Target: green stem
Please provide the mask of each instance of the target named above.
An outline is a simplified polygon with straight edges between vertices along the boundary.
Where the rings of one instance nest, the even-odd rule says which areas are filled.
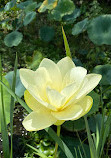
[[[55,146],[55,151],[54,158],[57,158],[57,153],[58,147],[58,143],[56,143]],[[59,126],[61,125],[57,126],[57,136],[59,137],[60,136],[61,126]]]

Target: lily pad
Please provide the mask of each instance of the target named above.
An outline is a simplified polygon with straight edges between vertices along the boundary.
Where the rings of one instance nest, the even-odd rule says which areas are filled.
[[[54,7],[56,8],[52,10],[51,14],[51,18],[58,21],[62,20],[62,17],[66,15],[72,14],[75,8],[75,6],[73,2],[74,1],[68,0],[59,0],[57,7]]]
[[[55,32],[53,27],[47,26],[43,26],[42,28],[41,26],[40,32],[39,32],[41,40],[46,41],[44,42],[49,42],[53,39]]]
[[[6,121],[6,123],[7,125],[10,121],[10,102],[11,96],[10,95],[4,87],[3,90],[3,96],[4,106]],[[4,76],[3,78],[3,82],[6,86],[10,87],[8,82],[5,78]],[[1,89],[0,92],[0,111],[1,109],[1,105],[2,107],[1,100]],[[0,123],[0,133],[1,131],[1,121]]]
[[[30,12],[28,12],[25,17],[24,20],[23,24],[24,22],[24,26],[28,25],[30,23],[34,20],[36,16],[36,12],[32,11]]]
[[[81,33],[86,30],[86,27],[88,23],[88,18],[87,18],[83,20],[74,25],[74,27],[72,29],[72,35],[77,35]]]
[[[69,23],[69,24],[74,22],[75,21],[78,16],[79,18],[81,11],[80,13],[80,9],[76,9],[78,8],[74,9],[73,13],[72,14],[63,16],[62,21],[63,19],[63,22]]]
[[[83,152],[83,150],[80,143],[79,139],[69,136],[65,135],[66,136],[62,137],[62,139],[69,148],[72,153],[74,157],[74,158],[78,157],[76,158],[81,158],[81,156],[82,154],[82,158],[87,158],[85,157],[90,158],[90,153],[89,146],[83,143],[82,143],[84,150]],[[67,158],[63,152],[61,150],[60,154],[60,158]],[[77,157],[74,149],[75,148],[77,152]],[[81,154],[80,153],[78,149],[78,146],[81,152]],[[84,153],[85,150],[85,155]]]
[[[90,23],[88,27],[88,35],[91,41],[95,44],[100,45],[104,44],[109,45],[111,45],[111,15],[101,15],[101,16],[94,18]]]
[[[111,85],[111,64],[108,64],[104,65],[99,65],[94,68],[93,72],[99,74],[103,75],[102,76],[102,78],[100,82],[101,85]]]
[[[16,80],[16,84],[15,91],[16,95],[20,97],[21,98],[24,94],[25,88],[21,82],[19,74],[19,70],[17,70]],[[12,71],[8,73],[7,74],[5,77],[6,78],[10,85],[11,88],[13,80],[13,75],[14,71]]]
[[[23,37],[22,33],[21,33],[17,31],[14,31],[12,32],[7,35],[6,36],[4,39],[4,41],[5,45],[9,47],[18,46],[20,42],[21,42]]]
[[[62,125],[66,130],[71,132],[84,130],[85,128],[85,123],[83,118],[80,118],[80,119],[73,121],[67,121]]]
[[[93,99],[93,104],[91,109],[88,113],[87,116],[88,116],[98,111],[99,109],[100,99],[100,95],[96,93],[93,91],[90,93],[89,92],[89,97],[90,95]]]

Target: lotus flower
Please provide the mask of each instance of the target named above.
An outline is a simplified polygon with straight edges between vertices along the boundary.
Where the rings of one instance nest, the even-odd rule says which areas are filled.
[[[93,99],[89,96],[86,95],[93,90],[98,84],[101,79],[101,75],[92,73],[93,74],[87,74],[87,70],[85,68],[78,66],[76,67],[74,63],[69,57],[62,58],[57,64],[52,61],[52,60],[45,58],[40,62],[39,68],[35,71],[34,71],[27,69],[20,69],[20,77],[22,82],[26,89],[25,93],[24,94],[24,98],[27,104],[32,110],[32,112],[24,119],[23,124],[26,130],[31,131],[36,131],[41,130],[50,126],[54,124],[59,125],[68,120],[76,120],[88,113],[91,108],[93,103]]]

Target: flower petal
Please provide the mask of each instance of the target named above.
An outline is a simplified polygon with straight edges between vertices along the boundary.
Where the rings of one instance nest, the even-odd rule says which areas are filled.
[[[56,111],[58,112],[53,111],[51,112],[54,117],[58,120],[70,120],[75,119],[79,117],[83,111],[82,107],[80,105],[76,104],[75,105],[71,106],[73,105],[67,107],[64,109],[60,111]]]
[[[83,116],[89,112],[93,104],[93,100],[91,96],[85,96],[81,101],[76,104],[79,104],[83,109],[83,111],[79,117],[79,118]]]
[[[87,76],[85,77],[83,85],[81,89],[75,99],[78,99],[76,100],[80,99],[80,98],[85,96],[90,92],[97,86],[100,81],[102,77],[101,75],[97,74],[87,74],[89,75],[85,75]]]
[[[53,83],[51,87],[54,89],[58,90],[58,92],[61,88],[62,83],[62,79],[60,71],[57,65],[57,63],[56,65],[53,61],[46,58],[41,61],[43,62],[41,62],[39,67],[43,67],[46,68]]]
[[[35,112],[35,111],[30,113],[24,120],[22,123],[24,127],[27,131],[36,131],[41,130],[50,126],[56,122],[57,121],[51,114],[49,110],[40,110],[39,108],[39,110]]]
[[[35,71],[30,70],[26,69],[20,69],[20,78],[22,82],[25,87],[36,100],[42,104],[46,106],[48,105],[47,100],[46,90],[46,86],[51,84],[51,81],[46,69],[44,68],[40,68]]]
[[[63,79],[67,72],[74,67],[75,67],[75,65],[73,61],[72,61],[70,57],[64,57],[66,58],[62,58],[57,64],[59,68],[62,75],[62,79]]]
[[[89,96],[84,97],[82,100],[80,100],[82,101],[75,104],[73,102],[72,104],[61,111],[59,112],[51,112],[53,116],[57,118],[59,120],[76,120],[83,116],[84,115],[91,109],[93,101],[91,97]]]
[[[47,93],[50,104],[54,106],[58,109],[63,105],[64,105],[64,104],[66,100],[65,96],[61,94],[57,91],[48,87],[47,88]]]
[[[79,85],[80,86],[83,81],[83,80],[87,73],[87,70],[85,68],[81,67],[75,67],[71,69],[66,73],[66,74],[63,80],[62,86],[63,88],[69,85],[70,84],[74,83],[74,81],[77,86]]]
[[[24,98],[27,105],[34,111],[36,111],[40,109],[42,110],[46,110],[46,108],[53,109],[51,110],[55,110],[57,109],[49,104],[46,106],[48,107],[46,107],[39,102],[26,90],[24,93]]]

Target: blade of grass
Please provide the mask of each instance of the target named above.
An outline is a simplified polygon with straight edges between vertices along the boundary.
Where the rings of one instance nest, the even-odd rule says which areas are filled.
[[[28,144],[26,144],[28,147],[37,152],[38,153],[34,153],[43,158],[48,158],[48,157],[39,151],[39,150],[32,146]]]
[[[79,146],[78,145],[78,150],[81,158],[83,158],[81,151]]]
[[[104,133],[102,140],[102,143],[99,157],[101,157],[103,150],[106,140],[107,137],[109,132],[111,121],[111,114],[110,114],[107,119],[105,126]]]
[[[62,26],[62,30],[64,42],[66,52],[66,56],[69,56],[71,59],[71,54],[69,46],[66,35],[65,34],[63,27]]]
[[[2,141],[3,148],[3,152],[4,158],[9,158],[10,157],[9,154],[10,156],[9,151],[9,142],[7,128],[5,116],[4,103],[3,93],[3,89],[2,85],[0,86],[1,92],[1,103],[2,105],[0,109],[1,124],[1,131],[3,142]],[[2,60],[1,62],[2,58],[0,53],[0,80],[2,80]]]
[[[55,132],[54,133],[54,129],[53,131],[51,127],[47,128],[44,130],[49,133],[48,134],[52,137],[52,139],[56,142],[57,142],[59,146],[65,154],[67,158],[74,158],[74,157],[69,149],[66,145],[61,139],[62,138],[59,138]]]
[[[15,97],[13,98],[17,100],[16,101],[20,103],[29,113],[32,111],[23,100],[18,97],[12,90],[8,87],[0,80],[0,84],[11,94],[11,96]]]
[[[83,144],[80,137],[78,132],[76,131],[78,139],[79,139],[82,149],[84,153],[85,158],[87,158],[85,150],[83,146]]]
[[[77,153],[77,151],[75,147],[74,147],[76,158],[78,158]]]
[[[10,123],[11,137],[11,147],[10,158],[13,158],[13,116],[14,108],[15,104],[14,99],[11,95],[10,111]],[[17,67],[18,64],[17,53],[16,56],[14,67],[13,79],[12,86],[12,90],[15,94],[16,81]]]
[[[92,158],[98,158],[97,155],[96,149],[92,138],[91,135],[88,123],[87,118],[85,115],[84,118],[86,127],[87,135],[88,135],[88,139],[90,150],[90,151]]]

